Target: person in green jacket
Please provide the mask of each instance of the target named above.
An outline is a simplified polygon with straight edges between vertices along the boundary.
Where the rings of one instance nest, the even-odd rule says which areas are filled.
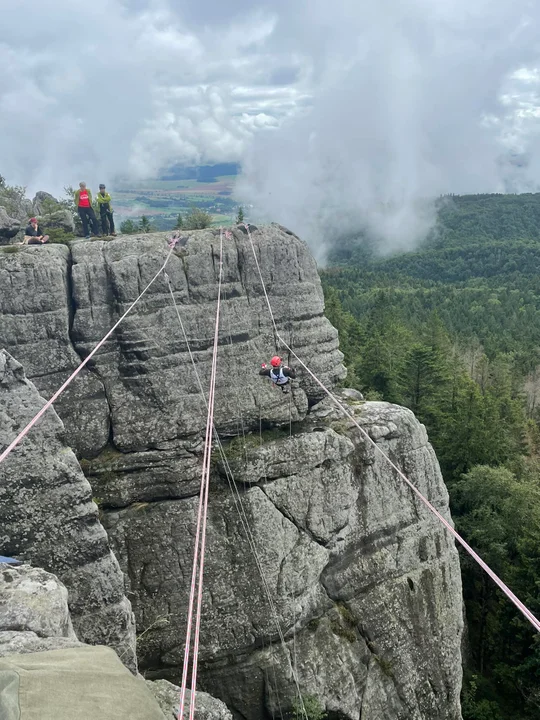
[[[111,195],[106,190],[106,186],[103,184],[99,184],[99,191],[97,195],[97,201],[100,212],[100,216],[103,234],[106,235],[116,236],[111,200]]]

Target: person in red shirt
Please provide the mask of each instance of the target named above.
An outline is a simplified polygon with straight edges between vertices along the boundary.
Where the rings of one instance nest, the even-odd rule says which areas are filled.
[[[97,219],[92,204],[92,196],[91,191],[86,188],[86,183],[83,182],[79,183],[79,189],[75,193],[75,201],[79,215],[81,219],[83,227],[83,232],[86,239],[90,239],[89,225],[91,225],[94,236],[100,236]]]

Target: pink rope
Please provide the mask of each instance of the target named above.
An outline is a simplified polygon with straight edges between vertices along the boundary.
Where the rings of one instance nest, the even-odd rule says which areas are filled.
[[[249,226],[245,224],[264,294],[276,335],[283,345],[321,388],[338,408],[346,415],[357,428],[363,436],[383,457],[406,483],[421,501],[437,518],[451,534],[455,539],[480,566],[489,576],[538,632],[540,632],[540,622],[536,617],[488,565],[482,559],[442,515],[424,496],[419,490],[359,424],[356,419],[299,357],[285,341],[278,332],[274,316],[261,272]]]
[[[166,267],[175,246],[172,245],[162,266],[145,288],[115,324],[99,342],[90,353],[39,411],[26,426],[0,455],[0,462],[6,459],[13,450],[21,441],[76,377],[95,354],[103,345],[125,318],[138,303]]]
[[[220,251],[218,292],[213,350],[209,391],[207,405],[207,418],[199,508],[190,594],[183,669],[179,712],[177,718],[183,720],[185,707],[185,698],[187,690],[187,679],[193,619],[193,613],[195,594],[197,589],[197,600],[193,649],[193,665],[192,669],[189,719],[193,720],[195,709],[196,687],[202,605],[208,501],[209,497],[209,484],[214,418],[215,387],[217,371],[217,354],[219,337],[223,252],[223,232],[220,232]],[[199,571],[197,584],[197,568]]]

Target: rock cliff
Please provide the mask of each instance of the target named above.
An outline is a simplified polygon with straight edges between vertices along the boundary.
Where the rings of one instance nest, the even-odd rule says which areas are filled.
[[[309,378],[301,374],[292,396],[284,397],[256,374],[261,361],[278,351],[247,237],[239,228],[225,244],[216,421],[238,488],[237,496],[228,485],[226,465],[217,453],[213,464],[201,657],[203,688],[225,701],[236,714],[253,720],[291,705],[295,695],[289,660],[296,666],[302,693],[316,697],[328,710],[348,718],[458,720],[461,677],[460,646],[462,627],[460,574],[457,553],[450,539],[349,422],[340,417]],[[102,520],[125,575],[140,634],[139,657],[148,677],[179,680],[205,412],[165,278],[159,279],[57,408],[70,445],[76,450],[101,508]],[[76,242],[68,247],[31,247],[0,256],[0,343],[21,363],[45,398],[92,348],[158,270],[166,254],[165,235],[158,234],[106,242]],[[314,262],[304,242],[277,225],[253,232],[260,262],[281,334],[330,388],[344,377],[336,332],[323,316],[323,295]],[[217,286],[219,233],[210,230],[191,233],[185,252],[173,253],[167,270],[204,387],[208,385]],[[448,496],[424,429],[409,411],[382,403],[365,403],[342,395],[373,439],[398,463],[442,513],[448,515]],[[250,546],[254,546],[275,608],[269,606]],[[278,642],[274,612],[285,634],[285,648]]]
[[[135,631],[130,604],[124,594],[122,574],[109,546],[107,536],[98,518],[98,508],[92,501],[91,487],[82,472],[74,454],[63,440],[63,425],[52,409],[33,430],[32,435],[0,465],[0,543],[3,553],[23,559],[57,574],[69,590],[69,604],[77,634],[85,642],[112,645],[128,666],[135,668]],[[24,376],[21,365],[4,351],[0,351],[0,448],[4,449],[20,429],[31,419],[44,403],[36,389]]]

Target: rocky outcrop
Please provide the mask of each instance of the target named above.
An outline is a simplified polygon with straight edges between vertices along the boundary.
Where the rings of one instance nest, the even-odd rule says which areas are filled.
[[[64,585],[54,576],[39,568],[32,568],[28,565],[15,568],[0,564],[0,657],[14,653],[28,653],[80,646],[72,626],[68,605],[68,592]]]
[[[180,688],[165,680],[160,680],[156,681],[147,681],[147,685],[157,700],[163,713],[168,720],[177,720],[180,702]],[[232,720],[232,714],[224,704],[220,701],[203,692],[196,692],[195,716],[196,720]],[[191,695],[189,689],[186,693],[186,716],[188,711]]]
[[[290,709],[297,693],[290,666],[296,667],[301,691],[341,718],[380,720],[459,720],[461,609],[460,564],[452,541],[354,427],[330,406],[308,374],[300,373],[293,393],[285,397],[257,375],[260,362],[279,352],[247,236],[239,227],[225,243],[216,411],[216,425],[224,445],[226,463],[217,452],[213,458],[201,648],[201,685],[246,720]],[[138,623],[140,660],[149,678],[178,681],[181,671],[189,579],[206,413],[165,277],[160,277],[96,357],[81,382],[74,383],[57,408],[102,510],[102,520],[126,578]],[[46,396],[95,345],[158,271],[168,253],[163,233],[106,242],[74,242],[70,248],[29,248],[0,258],[0,287],[14,288],[0,297],[0,312],[8,308],[0,336],[14,357],[28,363],[29,374]],[[336,332],[323,316],[323,297],[315,265],[306,245],[281,227],[258,228],[252,235],[281,335],[331,389],[344,375]],[[208,387],[219,268],[217,231],[190,232],[186,248],[173,254],[166,269],[204,387]],[[442,513],[448,516],[448,497],[426,432],[409,411],[382,403],[366,403],[349,390],[341,395],[371,436],[400,465]],[[51,360],[41,369],[32,354],[31,337]],[[41,295],[35,277],[48,278],[47,294]],[[237,494],[227,479],[229,465],[239,486]],[[47,309],[37,323],[40,305]],[[285,643],[280,643],[276,617]]]
[[[0,464],[0,546],[6,554],[26,560],[57,574],[69,591],[69,605],[78,637],[88,643],[112,645],[129,667],[135,667],[134,627],[130,604],[124,595],[123,578],[117,562],[110,550],[106,534],[99,521],[97,506],[92,501],[91,489],[81,470],[74,454],[64,442],[63,425],[54,411],[50,409],[33,429],[32,434]],[[0,448],[4,449],[13,438],[14,434],[28,422],[44,403],[34,386],[25,378],[21,365],[4,351],[0,351]]]
[[[302,692],[316,697],[327,710],[353,719],[361,715],[375,719],[459,718],[461,610],[461,584],[458,559],[452,540],[422,507],[353,426],[322,401],[292,433],[264,433],[233,442],[224,449],[241,492],[238,500],[227,488],[224,463],[217,461],[209,512],[204,621],[201,637],[204,687],[246,719],[279,712],[278,703],[291,706],[296,694],[288,661],[295,663]],[[143,664],[151,674],[177,677],[181,666],[190,563],[196,498],[134,505],[127,509],[107,512],[104,520],[117,554],[128,575],[141,630],[146,632],[140,646]],[[409,411],[382,403],[363,403],[345,399],[369,434],[392,456],[440,511],[448,516],[448,497],[424,429]],[[275,608],[270,606],[246,534],[246,520]],[[286,648],[279,646],[274,611],[285,634]],[[236,506],[240,500],[244,514],[244,523]]]
[[[0,313],[6,318],[0,329],[0,343],[20,361],[44,397],[48,397],[103,336],[159,269],[167,254],[166,235],[161,233],[108,242],[75,242],[70,246],[26,247],[15,253],[0,257],[0,282],[11,291],[0,296]],[[200,436],[206,416],[165,278],[160,278],[79,380],[62,397],[55,407],[65,424],[68,442],[80,455],[89,458],[104,450],[110,438],[118,451],[129,453],[177,448],[181,459],[186,454],[185,439]],[[285,411],[278,395],[256,377],[246,384],[245,368],[258,368],[262,360],[275,353],[274,336],[249,244],[244,233],[236,229],[231,240],[225,241],[222,325],[218,387],[217,425],[227,434],[237,434],[241,418],[246,428],[258,427],[260,422],[288,421],[288,407]],[[323,296],[315,264],[305,243],[273,226],[257,231],[254,236],[281,332],[297,351],[310,359],[315,370],[329,384],[345,376],[336,332],[323,315]],[[188,256],[173,254],[167,268],[203,383],[209,378],[217,282],[219,238],[214,230],[191,233]],[[304,418],[309,403],[321,397],[318,387],[306,376],[293,408],[293,420]]]
[[[4,208],[0,206],[0,245],[6,245],[10,244],[12,238],[16,236],[21,227],[20,221],[9,216]]]
[[[38,191],[34,197],[32,201],[32,212],[37,216],[42,215],[48,211],[52,206],[56,206],[58,202],[54,196],[47,192],[43,191]]]
[[[60,229],[67,233],[74,233],[75,227],[72,213],[67,209],[61,206],[54,196],[44,191],[38,191],[32,202],[32,211],[46,231],[56,228]]]
[[[71,254],[69,248],[63,245],[17,247],[17,252],[0,255],[0,348],[4,347],[23,365],[28,378],[34,382],[41,395],[48,399],[80,362],[80,358],[73,346],[70,335],[73,311],[71,300]],[[76,381],[59,399],[55,407],[63,419],[68,445],[86,455],[91,454],[96,446],[101,447],[107,443],[109,435],[108,405],[101,381],[92,372],[84,370]]]

